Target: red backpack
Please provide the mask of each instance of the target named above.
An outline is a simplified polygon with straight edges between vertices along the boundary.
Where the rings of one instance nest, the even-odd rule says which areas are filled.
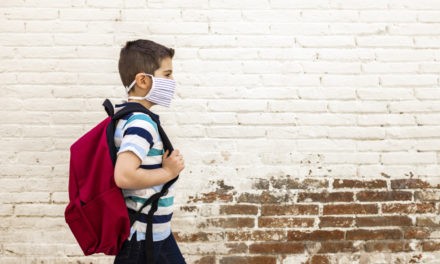
[[[70,148],[69,195],[69,202],[65,211],[65,219],[85,255],[90,255],[96,253],[103,253],[107,255],[117,255],[124,241],[128,238],[130,231],[130,221],[124,198],[121,189],[116,186],[114,178],[114,166],[116,159],[116,148],[114,142],[114,134],[117,121],[124,116],[133,112],[143,112],[149,115],[158,125],[160,135],[164,144],[165,149],[173,150],[172,146],[158,121],[150,111],[137,103],[130,103],[115,114],[112,103],[108,99],[102,104],[109,116],[75,142]],[[152,217],[157,208],[158,199],[167,192],[169,186],[176,181],[178,177],[164,185],[162,191],[154,195],[146,202],[138,213],[147,205],[152,203],[152,210],[148,213]],[[147,226],[147,244],[152,248],[152,220]]]

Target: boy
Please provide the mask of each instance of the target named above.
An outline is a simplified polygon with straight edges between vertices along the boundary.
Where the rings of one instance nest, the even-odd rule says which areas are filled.
[[[162,186],[167,182],[177,177],[184,168],[184,160],[178,149],[168,153],[163,151],[163,145],[158,130],[158,126],[149,115],[139,112],[130,114],[118,121],[114,138],[118,153],[114,174],[116,183],[123,191],[127,207],[130,213],[137,211],[148,198],[161,190]],[[148,40],[128,41],[120,51],[119,68],[120,76],[128,94],[128,102],[116,106],[116,112],[129,103],[138,103],[148,109],[157,104],[168,107],[171,102],[175,88],[175,82],[172,75],[172,59],[174,55],[174,50]],[[186,263],[180,251],[171,231],[170,223],[173,212],[174,189],[173,184],[169,189],[168,193],[160,198],[158,209],[154,215],[153,224],[154,257],[155,263],[170,263],[175,264]],[[147,206],[142,210],[141,214],[131,227],[130,234],[116,258],[114,263],[145,263],[145,233],[146,229],[145,216],[152,206]],[[159,116],[154,114],[158,120]]]

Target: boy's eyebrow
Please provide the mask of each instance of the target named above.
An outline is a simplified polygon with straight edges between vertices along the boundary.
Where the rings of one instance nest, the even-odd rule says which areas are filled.
[[[163,72],[172,72],[172,70],[170,69],[166,70]]]

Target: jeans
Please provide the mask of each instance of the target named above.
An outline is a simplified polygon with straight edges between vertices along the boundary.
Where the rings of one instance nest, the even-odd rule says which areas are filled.
[[[165,240],[154,242],[154,264],[186,264],[185,260],[181,253],[179,248],[172,233]],[[123,245],[120,252],[119,252],[114,261],[114,264],[146,264],[146,257],[145,240],[136,241],[136,234],[132,234],[134,235],[130,241],[126,240]]]

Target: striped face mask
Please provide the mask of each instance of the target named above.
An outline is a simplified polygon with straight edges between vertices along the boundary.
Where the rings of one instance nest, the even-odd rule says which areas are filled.
[[[151,77],[152,81],[152,86],[148,94],[144,97],[133,96],[129,96],[128,99],[133,99],[142,100],[144,99],[154,103],[165,107],[169,107],[174,94],[175,89],[176,85],[176,81],[171,79],[155,77],[153,75],[144,73],[144,75]],[[137,80],[134,80],[129,86],[125,87],[127,92],[128,93],[135,84]]]

